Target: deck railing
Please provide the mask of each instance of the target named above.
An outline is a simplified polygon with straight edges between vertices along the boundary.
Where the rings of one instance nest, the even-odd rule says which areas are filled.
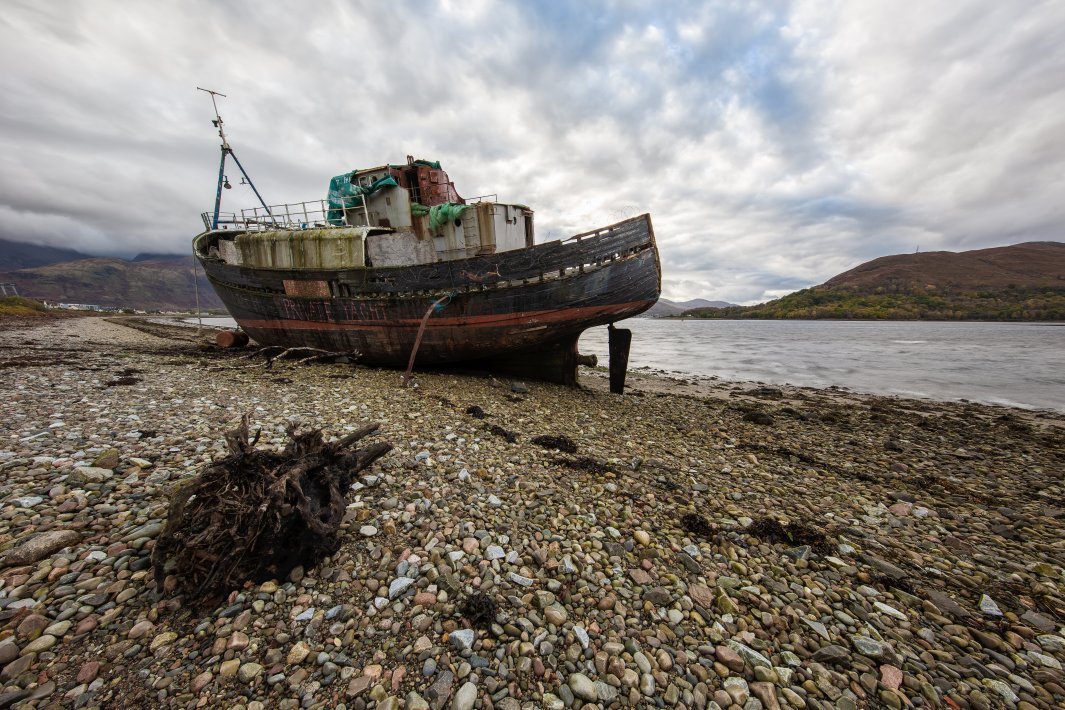
[[[242,209],[240,213],[219,213],[217,227],[213,226],[213,212],[203,212],[201,216],[207,230],[218,229],[238,229],[244,231],[280,230],[299,230],[349,226],[346,219],[337,220],[336,212],[327,200],[322,199],[271,206]],[[342,209],[345,214],[350,210],[360,210],[367,226],[370,222],[365,202],[361,197],[347,197],[341,199]]]

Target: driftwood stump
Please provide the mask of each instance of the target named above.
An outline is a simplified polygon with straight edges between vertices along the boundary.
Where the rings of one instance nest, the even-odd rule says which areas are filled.
[[[223,594],[250,581],[258,583],[271,579],[285,579],[296,566],[312,567],[322,559],[336,552],[339,546],[338,531],[347,506],[346,494],[357,474],[393,448],[388,443],[377,443],[355,450],[347,449],[379,428],[373,423],[330,444],[318,429],[299,433],[294,425],[287,428],[289,442],[281,453],[257,449],[258,433],[250,440],[248,414],[236,429],[226,434],[230,455],[211,464],[172,495],[167,522],[151,554],[155,577],[160,590],[167,575],[174,574],[178,591],[191,598]]]

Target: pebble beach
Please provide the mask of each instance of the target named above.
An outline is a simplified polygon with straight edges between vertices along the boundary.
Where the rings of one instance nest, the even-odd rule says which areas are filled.
[[[1065,414],[723,381],[688,382],[640,373],[623,396],[608,394],[603,372],[583,371],[581,389],[472,374],[421,373],[416,388],[400,388],[400,372],[346,364],[273,364],[205,348],[210,334],[127,319],[73,318],[0,324],[0,707],[77,708],[387,709],[680,708],[744,709],[1062,708],[1065,698]],[[352,485],[338,552],[316,567],[240,588],[209,604],[186,602],[171,574],[158,587],[150,557],[175,487],[227,453],[223,436],[248,412],[264,449],[284,446],[286,425],[296,420],[336,438],[377,421],[375,439],[395,447]],[[495,620],[470,619],[471,598],[490,600]]]

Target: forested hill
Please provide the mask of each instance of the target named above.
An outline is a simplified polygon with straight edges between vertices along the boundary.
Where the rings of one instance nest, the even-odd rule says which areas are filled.
[[[888,256],[875,259],[834,277],[821,285],[799,291],[766,303],[748,307],[701,308],[685,311],[684,316],[706,318],[837,319],[1065,320],[1065,242],[1029,242],[1010,246],[960,252],[933,252]]]

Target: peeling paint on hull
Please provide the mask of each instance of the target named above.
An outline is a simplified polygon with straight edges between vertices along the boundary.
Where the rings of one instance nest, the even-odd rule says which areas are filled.
[[[405,268],[322,271],[239,267],[199,255],[208,277],[235,320],[252,338],[264,345],[307,346],[339,351],[357,350],[366,364],[406,365],[424,314],[441,295],[452,294],[448,303],[429,318],[417,356],[418,364],[470,363],[520,372],[525,376],[572,384],[576,381],[576,340],[589,327],[616,322],[648,310],[660,294],[660,266],[649,217],[644,215],[565,242],[556,242],[494,256],[490,261],[481,257]]]

